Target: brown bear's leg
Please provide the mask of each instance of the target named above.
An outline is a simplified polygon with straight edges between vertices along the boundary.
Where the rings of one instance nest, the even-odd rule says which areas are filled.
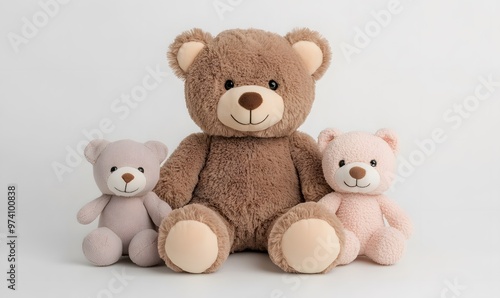
[[[321,205],[313,202],[308,202],[297,205],[281,216],[270,228],[271,229],[268,241],[268,250],[271,260],[283,270],[287,272],[314,273],[322,273],[327,272],[337,265],[337,260],[341,249],[344,245],[344,237],[342,225],[336,216]]]
[[[165,262],[168,267],[177,272],[204,273],[208,273],[216,271],[228,257],[234,238],[234,232],[229,225],[218,213],[211,209],[202,205],[196,204],[191,204],[182,208],[174,210],[163,220],[159,229],[158,249],[160,256]]]

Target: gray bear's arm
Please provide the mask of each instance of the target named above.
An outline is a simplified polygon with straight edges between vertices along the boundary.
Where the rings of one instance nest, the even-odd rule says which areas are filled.
[[[82,207],[79,211],[77,215],[77,219],[80,224],[88,224],[94,221],[104,209],[111,199],[111,195],[106,195],[104,194],[99,197],[93,200]]]
[[[149,192],[145,197],[144,204],[149,215],[152,220],[156,226],[160,226],[161,222],[172,210],[170,206],[165,202],[159,199],[157,195],[153,192]]]
[[[306,134],[300,132],[296,132],[290,136],[290,143],[291,155],[300,180],[302,194],[303,194],[305,201],[317,201],[332,191],[332,190],[325,180],[322,169],[322,163],[321,154],[317,145],[313,138]]]
[[[199,175],[204,166],[209,149],[209,144],[210,138],[206,134],[200,133],[190,135],[184,139],[162,167],[160,173],[160,180],[153,191],[163,200],[167,202],[172,208],[179,208],[185,205],[191,200],[193,192],[198,182]]]

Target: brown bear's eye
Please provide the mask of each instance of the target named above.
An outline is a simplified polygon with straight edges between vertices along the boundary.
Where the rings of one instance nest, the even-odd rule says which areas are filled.
[[[276,90],[278,87],[278,83],[276,81],[272,80],[270,80],[268,84],[269,84],[269,88],[272,90]]]
[[[117,170],[118,168],[115,166],[113,166],[110,171],[111,172],[113,172]]]
[[[228,80],[226,81],[224,86],[226,90],[228,90],[234,87],[234,82],[232,80]]]
[[[377,161],[376,160],[372,160],[371,159],[370,164],[372,167],[376,167],[377,163]]]
[[[140,167],[139,166],[138,171],[141,171],[139,172],[144,173],[144,168]]]
[[[343,167],[345,165],[345,161],[344,160],[340,160],[339,163],[339,167]]]

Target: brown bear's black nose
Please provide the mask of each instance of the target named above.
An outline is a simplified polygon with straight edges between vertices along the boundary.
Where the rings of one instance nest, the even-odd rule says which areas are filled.
[[[133,175],[129,173],[126,173],[122,175],[122,179],[126,182],[124,183],[128,183],[134,179],[134,176]]]
[[[238,101],[239,104],[244,108],[251,111],[257,108],[262,104],[263,100],[260,94],[255,92],[246,92],[241,95]]]
[[[365,176],[366,172],[365,169],[364,169],[360,167],[354,167],[350,169],[349,173],[351,176],[352,177],[356,179],[361,179]]]

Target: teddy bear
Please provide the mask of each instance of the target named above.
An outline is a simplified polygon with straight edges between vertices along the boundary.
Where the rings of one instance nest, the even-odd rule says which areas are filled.
[[[343,253],[338,260],[340,265],[348,264],[360,255],[364,255],[376,263],[386,265],[394,264],[399,261],[403,254],[405,247],[405,242],[410,236],[412,229],[411,222],[405,213],[397,204],[390,200],[383,194],[390,186],[395,175],[396,153],[398,149],[398,139],[395,133],[388,129],[380,129],[374,134],[363,132],[356,132],[342,133],[336,129],[325,129],[320,133],[318,140],[319,148],[323,155],[322,160],[322,165],[325,179],[335,191],[322,198],[319,202],[337,214],[345,229],[345,245]],[[388,221],[388,227],[384,222],[384,218]]]
[[[187,111],[202,131],[186,137],[162,167],[159,181],[154,191],[174,209],[159,227],[159,254],[169,268],[178,272],[209,273],[218,270],[230,253],[246,250],[267,251],[272,261],[285,272],[319,273],[328,271],[336,265],[343,241],[343,228],[336,216],[316,201],[331,191],[322,174],[320,153],[313,138],[297,130],[309,113],[314,99],[315,83],[327,70],[330,58],[329,44],[316,32],[305,28],[293,30],[284,36],[257,29],[234,29],[223,31],[214,37],[200,28],[181,33],[170,46],[168,53],[169,62],[176,75],[184,81]]]
[[[110,265],[118,261],[122,255],[127,255],[137,265],[146,267],[156,265],[161,261],[157,248],[157,227],[171,210],[170,206],[165,202],[159,199],[156,194],[152,191],[159,178],[160,165],[167,155],[167,147],[162,143],[155,141],[149,141],[143,144],[132,140],[122,140],[111,142],[101,139],[91,140],[84,150],[85,157],[92,164],[95,181],[103,195],[88,203],[80,209],[77,215],[78,222],[82,224],[88,224],[92,222],[99,216],[98,228],[87,235],[84,239],[82,246],[84,254],[91,263],[100,266]]]

